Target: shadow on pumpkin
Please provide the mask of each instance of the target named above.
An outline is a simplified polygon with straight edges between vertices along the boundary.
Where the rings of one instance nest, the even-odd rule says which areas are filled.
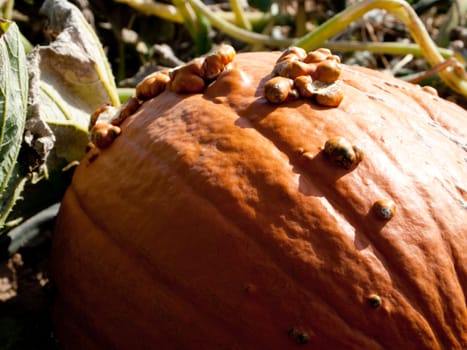
[[[306,179],[309,183],[317,182],[324,192],[331,192],[336,189],[338,180],[353,171],[353,169],[344,169],[337,166],[330,161],[325,155],[323,150],[322,150],[313,156],[303,153],[297,153],[291,156],[289,156],[292,164],[294,165],[294,171],[300,175],[300,184],[299,189],[303,194],[307,195]]]
[[[313,157],[308,157],[299,159],[294,161],[290,159],[294,165],[293,171],[299,175],[298,190],[304,195],[325,198],[330,205],[353,227],[355,228],[354,244],[356,249],[361,250],[365,249],[372,244],[372,242],[380,239],[380,232],[387,223],[387,221],[379,219],[373,206],[366,214],[362,215],[343,194],[339,189],[338,181],[352,172],[355,168],[347,169],[341,168],[332,163],[326,156],[322,150]]]
[[[335,164],[326,156],[322,150],[315,154],[311,154],[306,152],[293,149],[288,141],[280,137],[275,129],[261,122],[274,112],[283,109],[284,118],[287,118],[287,110],[300,108],[305,104],[316,110],[325,110],[333,108],[320,106],[307,99],[299,99],[276,105],[270,103],[262,95],[262,88],[264,84],[270,77],[266,76],[258,85],[255,91],[254,99],[238,111],[238,118],[234,121],[235,125],[241,128],[252,128],[256,130],[273,143],[280,152],[288,156],[292,169],[298,176],[298,191],[305,196],[325,198],[328,203],[336,209],[355,230],[354,244],[356,249],[362,250],[371,245],[373,240],[377,238],[386,222],[374,218],[373,210],[363,215],[354,207],[352,203],[344,194],[345,190],[341,189],[338,181],[350,174],[355,170],[355,166],[349,169],[345,169]],[[228,98],[226,94],[228,89],[224,88],[203,96],[206,100],[216,103],[216,99]]]
[[[377,251],[380,242],[385,240],[382,234],[383,227],[389,222],[378,218],[374,207],[372,207],[365,216],[362,217],[359,229],[355,231],[354,244],[355,248],[360,251],[366,249],[370,246],[375,247],[375,251]],[[378,255],[377,252],[374,253]]]

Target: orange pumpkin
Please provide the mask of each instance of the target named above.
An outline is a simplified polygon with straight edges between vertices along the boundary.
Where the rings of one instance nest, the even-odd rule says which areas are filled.
[[[53,273],[59,291],[55,310],[57,336],[66,349],[293,349],[297,347],[322,350],[359,349],[449,350],[467,348],[467,222],[466,111],[421,88],[366,69],[343,65],[339,81],[344,97],[338,107],[321,107],[310,99],[300,98],[280,104],[272,104],[263,97],[262,87],[269,78],[280,53],[248,53],[236,55],[231,68],[223,72],[201,93],[178,94],[168,89],[146,102],[120,125],[122,134],[96,156],[90,152],[78,167],[60,209],[53,245]],[[348,162],[342,149],[352,153],[357,161]]]

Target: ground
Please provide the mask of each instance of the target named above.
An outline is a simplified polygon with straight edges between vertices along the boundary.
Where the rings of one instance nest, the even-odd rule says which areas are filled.
[[[56,342],[53,336],[51,317],[53,294],[53,288],[49,276],[49,265],[50,237],[45,231],[43,235],[49,237],[33,247],[22,249],[11,257],[0,262],[0,350],[7,350],[51,350],[56,348]]]

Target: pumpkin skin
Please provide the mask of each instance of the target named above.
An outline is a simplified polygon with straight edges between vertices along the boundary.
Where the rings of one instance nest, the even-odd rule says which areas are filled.
[[[262,89],[280,53],[247,53],[237,55],[231,70],[224,72],[201,94],[178,94],[166,91],[145,103],[123,123],[121,135],[94,159],[89,154],[79,165],[61,206],[53,242],[52,261],[54,279],[57,285],[56,334],[64,349],[292,349],[299,347],[314,349],[467,349],[467,187],[466,146],[467,112],[417,87],[367,69],[343,66],[340,84],[345,97],[337,108],[322,108],[305,98],[275,106],[262,97]],[[327,139],[341,135],[365,152],[362,161],[352,169],[339,168],[322,154]],[[387,198],[396,204],[396,214],[386,221],[374,214],[374,202]]]

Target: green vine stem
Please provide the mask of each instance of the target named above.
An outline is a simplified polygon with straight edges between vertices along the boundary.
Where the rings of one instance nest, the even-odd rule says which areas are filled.
[[[297,40],[283,39],[277,39],[257,33],[253,33],[226,22],[217,16],[206,6],[199,0],[186,0],[198,11],[204,14],[211,22],[214,26],[235,38],[249,43],[256,44],[260,43],[277,47],[294,45],[299,46],[308,51],[324,45],[327,40],[346,28],[355,21],[371,10],[376,9],[382,9],[393,15],[401,21],[408,29],[412,37],[431,66],[436,66],[444,61],[443,56],[438,48],[429,35],[420,19],[410,5],[405,0],[365,0],[354,5],[339,13],[321,25],[313,31]],[[467,96],[467,74],[461,63],[457,62],[446,69],[439,72],[440,77],[450,88],[464,96]]]
[[[242,28],[251,31],[252,29],[251,23],[248,20],[245,15],[242,4],[241,4],[240,0],[230,0],[230,5],[236,17],[236,23]]]
[[[178,12],[177,7],[173,5],[160,3],[156,1],[148,0],[113,0],[118,3],[123,3],[145,14],[152,15],[159,17],[166,20],[178,23],[183,23],[184,19],[182,15]]]
[[[196,25],[196,15],[192,10],[189,6],[188,8],[186,1],[182,0],[174,0],[172,1],[176,8],[178,12],[182,17],[183,21],[183,23],[186,27],[193,37],[196,37],[197,26]]]
[[[297,1],[296,2],[297,10],[295,23],[296,29],[296,33],[294,34],[298,37],[305,35],[307,31],[306,26],[307,19],[306,16],[305,4],[305,0],[299,0]]]
[[[12,20],[13,11],[15,2],[14,0],[7,0],[4,6],[3,17],[8,20]]]
[[[411,55],[423,58],[424,54],[419,45],[405,42],[368,42],[346,41],[341,40],[337,41],[327,41],[322,45],[334,51],[346,52],[361,51],[368,51],[373,53],[395,55]],[[456,55],[456,54],[453,50],[445,48],[437,48],[443,58],[450,58]]]
[[[183,23],[184,19],[177,9],[177,7],[173,5],[150,0],[114,0],[114,2],[125,4],[139,11],[144,14],[156,16],[169,21],[177,23]],[[263,23],[270,19],[270,15],[264,14],[260,12],[244,12],[243,15],[248,22],[252,24]],[[224,20],[232,23],[236,23],[238,14],[228,11],[217,11],[216,15]]]
[[[338,43],[326,41],[334,36],[373,9],[382,9],[398,18],[408,29],[419,48],[415,49],[412,44],[385,43],[374,43],[364,44],[364,50],[383,53],[402,54],[411,53],[424,56],[432,67],[442,63],[445,57],[456,57],[449,51],[438,48],[429,35],[420,19],[410,5],[404,0],[364,0],[353,5],[333,17],[311,32],[298,39],[282,38],[277,38],[243,29],[231,23],[236,21],[234,17],[229,21],[225,20],[224,11],[214,12],[200,0],[178,0],[189,3],[194,11],[205,16],[214,27],[236,39],[254,45],[267,45],[271,47],[286,47],[292,45],[299,46],[308,51],[315,49],[321,46],[337,47]],[[467,96],[467,74],[461,62],[457,59],[454,64],[439,72],[440,77],[450,88],[464,96]],[[155,15],[162,17],[169,12],[173,19],[181,17],[174,6],[166,5],[168,7],[159,7],[160,13]],[[127,3],[134,8],[137,2],[141,8],[148,5],[149,0],[116,0],[114,1]],[[346,48],[344,44],[340,44],[340,50],[356,49],[358,44],[349,44]],[[152,4],[162,5],[156,2]]]
[[[438,48],[429,35],[420,19],[410,5],[405,0],[365,0],[350,7],[336,15],[324,23],[315,30],[296,41],[294,45],[299,46],[307,50],[311,50],[323,45],[326,40],[335,35],[369,11],[377,8],[385,10],[393,15],[401,21],[408,29],[413,39],[419,46],[425,57],[431,66],[435,66],[443,62],[443,57],[440,53]],[[467,95],[467,74],[461,64],[459,63],[440,72],[439,75],[450,88],[466,97]]]
[[[209,21],[215,27],[234,38],[250,44],[260,44],[269,45],[275,47],[284,47],[289,46],[293,43],[293,39],[279,39],[243,29],[225,20],[219,15],[220,11],[213,12],[201,0],[185,0],[192,6],[194,10],[204,15]]]
[[[183,0],[172,0],[178,11],[182,16],[184,20],[183,23],[187,29],[193,40],[195,44],[195,54],[200,55],[204,54],[210,50],[212,46],[211,40],[209,36],[210,22],[198,11],[190,5],[187,1]]]

